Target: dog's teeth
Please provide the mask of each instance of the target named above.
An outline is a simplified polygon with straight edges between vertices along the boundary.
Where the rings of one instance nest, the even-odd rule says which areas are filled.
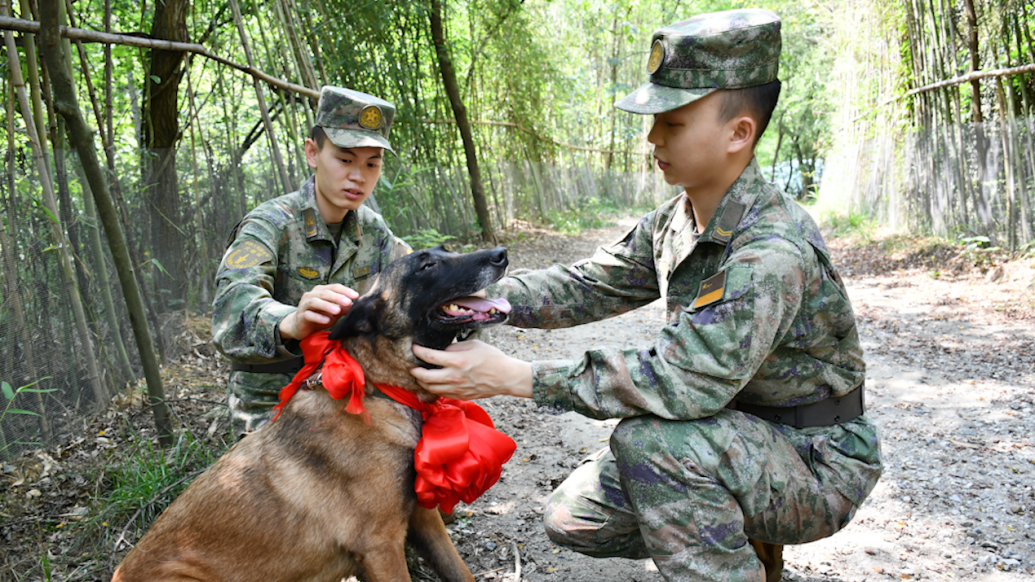
[[[458,310],[458,306],[454,304],[450,304],[448,308],[448,310],[454,311]]]
[[[489,313],[492,314],[496,314],[497,312],[498,311],[494,308],[490,308]]]

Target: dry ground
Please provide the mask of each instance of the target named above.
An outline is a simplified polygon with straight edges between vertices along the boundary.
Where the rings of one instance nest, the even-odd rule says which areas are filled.
[[[961,253],[961,247],[880,235],[873,241],[833,240],[831,245],[856,309],[867,352],[869,410],[882,428],[886,466],[883,478],[852,524],[831,539],[786,549],[786,580],[813,582],[871,580],[1031,580],[1035,570],[1033,529],[1035,469],[1035,334],[1033,330],[1035,265],[1031,259],[1008,262],[992,253]],[[102,501],[111,497],[112,472],[149,434],[138,396],[118,400],[107,414],[75,432],[62,446],[32,453],[4,465],[0,484],[0,579],[42,579],[45,561],[55,580],[106,579],[121,553],[111,550],[121,531],[132,541],[170,495],[159,491],[136,504],[154,502],[132,520],[130,511],[97,515]],[[605,446],[613,422],[592,421],[571,413],[557,416],[545,413],[526,400],[497,399],[483,403],[501,428],[520,444],[498,485],[472,505],[458,507],[459,518],[450,526],[454,540],[478,579],[513,580],[518,563],[524,581],[661,581],[649,560],[591,559],[552,546],[539,523],[546,496],[585,455]],[[545,331],[498,328],[488,338],[508,352],[527,359],[574,357],[592,345],[635,346],[649,342],[663,321],[662,307],[655,304],[617,318],[568,330]],[[203,416],[222,396],[220,385],[227,369],[206,343],[205,319],[192,319],[185,338],[190,350],[165,370],[178,417],[199,440],[217,448],[225,426]],[[568,238],[525,225],[507,242],[514,267],[538,267],[588,256],[597,245],[617,238],[633,221],[629,218],[612,227]],[[173,467],[175,475],[189,475],[205,466],[201,457]]]

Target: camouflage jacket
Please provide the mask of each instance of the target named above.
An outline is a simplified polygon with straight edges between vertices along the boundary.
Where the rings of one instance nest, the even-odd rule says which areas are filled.
[[[217,289],[213,304],[212,331],[214,343],[220,352],[232,360],[243,363],[264,364],[300,356],[297,341],[282,342],[279,332],[279,321],[294,311],[303,294],[317,285],[339,283],[363,293],[385,265],[410,251],[407,245],[392,234],[381,216],[365,206],[346,214],[337,246],[319,212],[315,198],[314,181],[311,176],[298,191],[265,202],[248,213],[235,229],[216,275]]]
[[[671,419],[698,419],[713,415],[733,400],[772,406],[804,404],[847,393],[864,382],[865,368],[851,304],[816,224],[804,210],[765,181],[753,160],[722,200],[704,231],[695,238],[693,214],[683,193],[642,218],[620,241],[598,250],[593,257],[567,268],[558,266],[508,277],[490,289],[490,295],[507,297],[514,306],[508,323],[522,327],[568,327],[612,316],[663,298],[667,307],[667,323],[651,346],[628,350],[593,349],[576,361],[540,361],[534,363],[534,396],[538,403],[602,419],[649,414]]]

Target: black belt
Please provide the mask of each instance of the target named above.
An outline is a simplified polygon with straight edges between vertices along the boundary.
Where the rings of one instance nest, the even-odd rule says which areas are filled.
[[[832,426],[850,421],[860,416],[865,412],[864,387],[860,386],[847,394],[839,397],[831,397],[815,403],[790,407],[776,407],[755,405],[732,401],[730,408],[755,416],[764,420],[800,428],[822,426]]]
[[[292,359],[266,364],[248,364],[236,362],[231,362],[231,369],[234,371],[239,371],[255,373],[280,374],[293,375],[303,368],[304,364],[304,357],[298,357]]]

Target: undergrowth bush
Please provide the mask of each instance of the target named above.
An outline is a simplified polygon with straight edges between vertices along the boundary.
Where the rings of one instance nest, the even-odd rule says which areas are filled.
[[[548,226],[554,230],[568,236],[577,235],[585,230],[604,227],[612,225],[616,218],[632,215],[642,215],[650,211],[653,207],[649,206],[631,207],[622,206],[611,200],[601,200],[597,196],[578,200],[578,204],[563,211],[549,212],[545,218]]]

